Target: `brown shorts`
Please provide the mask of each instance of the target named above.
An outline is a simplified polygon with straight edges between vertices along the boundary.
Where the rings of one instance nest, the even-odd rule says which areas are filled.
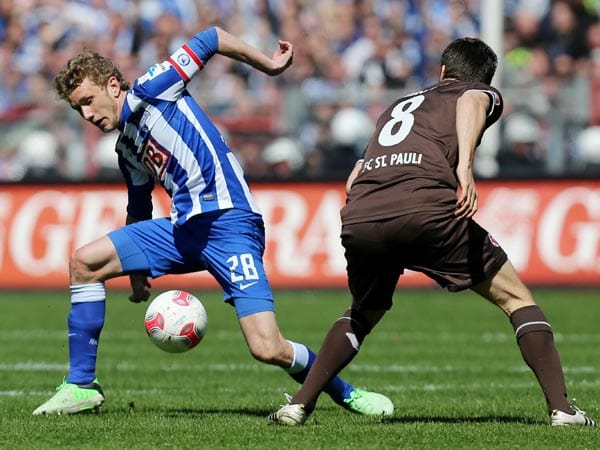
[[[507,255],[488,232],[472,220],[457,220],[452,212],[442,211],[438,214],[430,212],[416,213],[383,221],[351,224],[343,224],[341,238],[345,251],[349,287],[353,298],[353,309],[389,309],[392,305],[392,297],[400,276],[407,269],[424,273],[449,291],[460,291],[493,277],[507,260]]]

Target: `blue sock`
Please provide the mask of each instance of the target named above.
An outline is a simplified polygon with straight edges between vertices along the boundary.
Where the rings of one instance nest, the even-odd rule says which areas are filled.
[[[303,383],[308,373],[316,358],[316,354],[305,345],[289,341],[294,349],[294,360],[289,368],[285,369],[295,381],[301,384]],[[323,391],[327,393],[332,399],[336,403],[345,407],[344,399],[350,398],[350,394],[354,387],[338,376],[336,376],[324,387]]]
[[[99,336],[104,324],[105,310],[105,291],[103,282],[83,285],[71,285],[71,308],[68,319],[69,365],[69,372],[66,379],[67,383],[82,384],[91,383],[96,377],[96,360]]]

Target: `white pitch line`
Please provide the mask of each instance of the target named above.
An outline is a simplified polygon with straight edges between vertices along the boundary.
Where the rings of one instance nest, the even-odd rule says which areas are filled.
[[[408,391],[413,392],[440,391],[444,391],[448,390],[452,391],[456,391],[459,385],[461,391],[475,391],[483,389],[487,389],[491,387],[501,389],[511,390],[516,389],[524,389],[532,387],[536,388],[538,386],[533,379],[530,383],[499,383],[495,382],[491,383],[471,384],[460,385],[456,384],[435,384],[429,383],[421,385],[417,384],[395,385],[385,385],[384,390],[388,392],[399,392]],[[589,387],[596,387],[600,386],[600,379],[594,380],[585,380],[577,381],[576,385],[578,388]]]
[[[436,366],[432,365],[411,365],[391,364],[387,365],[367,364],[350,364],[346,370],[357,373],[419,373],[423,374],[432,373],[485,373],[496,369],[488,367],[470,366],[466,367],[449,365]],[[166,363],[156,370],[170,371],[179,370],[187,372],[192,371],[200,371],[204,373],[217,372],[253,372],[278,371],[278,367],[259,363],[233,364],[218,363],[214,364],[187,364]],[[68,363],[53,363],[41,361],[23,361],[14,363],[0,363],[0,371],[17,371],[30,372],[51,371],[66,372],[68,368]],[[99,365],[101,370],[112,370],[120,372],[129,372],[145,370],[145,365],[136,364],[130,361],[123,361],[114,365],[106,366]],[[568,374],[595,374],[600,373],[600,368],[591,366],[564,366],[564,372]],[[529,368],[523,363],[518,365],[500,367],[503,373],[518,373],[529,372]]]
[[[51,371],[64,371],[68,370],[68,364],[64,363],[63,364],[29,361],[24,362],[20,362],[11,364],[7,363],[0,363],[0,371],[23,371],[28,372]]]
[[[387,392],[422,392],[455,391],[459,389],[462,391],[477,391],[491,387],[504,390],[514,390],[536,388],[537,386],[533,380],[531,382],[511,383],[500,383],[496,382],[488,383],[481,383],[460,385],[456,383],[434,384],[436,383],[415,384],[387,385],[381,388]],[[112,395],[117,396],[148,395],[160,395],[169,389],[110,389]],[[50,390],[45,391],[35,390],[0,390],[0,397],[14,397],[37,396],[43,397],[47,396]],[[576,383],[577,388],[596,388],[600,386],[600,379],[594,380],[581,380]],[[283,385],[282,387],[267,389],[267,392],[279,392],[286,389]]]
[[[479,334],[473,334],[449,331],[434,334],[416,331],[400,331],[396,332],[384,331],[379,332],[376,330],[369,338],[369,342],[376,342],[380,343],[394,341],[399,338],[403,341],[436,342],[447,340],[455,342],[468,342],[476,340],[486,342],[514,342],[514,335],[511,331],[499,332],[486,332]],[[66,328],[58,330],[54,329],[50,330],[38,328],[29,329],[0,330],[0,340],[64,340],[68,336]],[[584,343],[600,343],[600,333],[565,333],[556,331],[554,335],[555,340],[563,342]],[[114,339],[138,337],[144,334],[143,327],[138,329],[132,327],[131,329],[111,330],[104,330],[102,336],[106,338]],[[220,340],[240,340],[242,335],[238,330],[212,330],[211,335]],[[305,333],[305,339],[323,339],[323,333]]]
[[[392,373],[465,373],[485,373],[491,371],[490,367],[468,366],[470,367],[458,367],[450,365],[438,366],[429,365],[425,366],[421,365],[402,365],[398,364],[384,365],[352,364],[346,369],[355,372]],[[600,368],[589,366],[563,366],[564,373],[596,373],[600,372]],[[525,363],[513,366],[502,366],[502,372],[516,373],[529,372],[530,370]]]

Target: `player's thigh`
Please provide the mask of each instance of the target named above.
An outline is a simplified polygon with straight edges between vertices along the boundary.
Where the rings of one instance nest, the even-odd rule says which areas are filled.
[[[523,283],[519,277],[517,271],[508,259],[497,273],[491,278],[473,286],[471,289],[499,307],[509,316],[517,309],[535,304],[534,300],[529,289]]]
[[[344,248],[347,265],[348,286],[352,295],[352,309],[366,314],[366,311],[386,311],[391,308],[393,295],[400,275],[403,270],[397,254],[388,244],[380,223],[374,222],[344,225],[342,229],[342,244]],[[373,320],[377,321],[383,313],[373,315]]]
[[[414,270],[423,273],[451,292],[455,292],[467,289],[486,280],[490,280],[506,262],[507,256],[503,249],[488,232],[474,221],[457,219],[452,212],[451,216],[447,214],[429,215],[427,225],[423,227],[427,235],[423,238],[419,237],[412,249],[410,256],[406,256],[408,269]]]
[[[231,210],[221,215],[213,221],[202,254],[207,269],[217,280],[223,289],[225,296],[225,300],[235,304],[236,308],[240,307],[237,302],[245,302],[249,308],[241,314],[238,310],[238,316],[242,316],[265,310],[273,310],[272,304],[273,298],[263,261],[263,257],[265,241],[264,230],[260,216],[235,210]],[[261,304],[256,308],[252,308],[251,303]]]
[[[187,273],[203,269],[199,260],[187,259],[181,249],[176,243],[174,237],[174,228],[168,218],[155,219],[137,222],[113,231],[108,235],[113,243],[122,266],[123,273],[145,273],[154,278],[167,274]]]

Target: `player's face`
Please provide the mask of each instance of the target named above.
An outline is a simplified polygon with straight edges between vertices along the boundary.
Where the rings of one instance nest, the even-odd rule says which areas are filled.
[[[117,79],[113,77],[108,81],[106,86],[100,86],[91,81],[87,78],[73,91],[69,97],[69,101],[72,107],[78,111],[83,118],[96,126],[104,132],[108,132],[113,130],[118,126],[120,115],[120,104],[119,100],[120,89]]]

